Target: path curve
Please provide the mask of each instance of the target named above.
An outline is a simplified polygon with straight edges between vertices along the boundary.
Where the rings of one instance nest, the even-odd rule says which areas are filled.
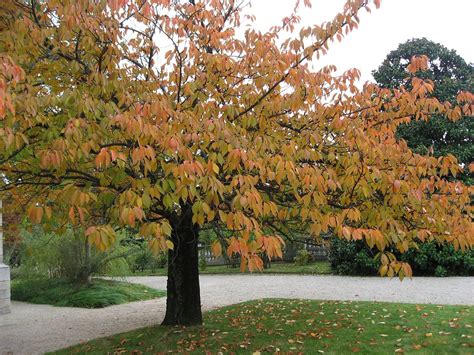
[[[419,277],[401,282],[397,279],[370,277],[316,276],[291,275],[204,275],[200,276],[201,298],[204,311],[253,299],[268,298],[297,298],[331,300],[385,301],[390,302],[474,305],[474,277],[427,278]],[[85,341],[159,323],[164,317],[165,299],[161,298],[98,309],[85,309],[31,304],[20,302],[12,302],[12,314],[0,315],[0,354],[37,354],[62,348]],[[128,281],[142,284],[159,289],[166,289],[166,277],[128,277]]]

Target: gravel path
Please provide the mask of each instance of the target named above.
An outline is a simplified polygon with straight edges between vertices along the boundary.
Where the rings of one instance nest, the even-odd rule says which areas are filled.
[[[297,298],[331,300],[353,300],[445,304],[474,305],[474,277],[432,278],[419,277],[401,282],[396,279],[360,277],[279,275],[204,275],[200,277],[203,310],[207,310],[252,299],[267,298]],[[165,308],[165,298],[108,307],[103,309],[88,309],[57,307],[16,302],[12,302],[12,313],[0,316],[0,354],[37,354],[62,348],[95,338],[106,336],[158,323],[163,319]],[[130,282],[139,283],[160,289],[166,289],[166,277],[129,277]]]

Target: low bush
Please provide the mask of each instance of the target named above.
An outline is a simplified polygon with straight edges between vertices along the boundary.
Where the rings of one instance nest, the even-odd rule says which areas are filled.
[[[434,242],[420,244],[418,249],[411,249],[406,253],[402,254],[392,250],[399,260],[407,262],[412,266],[414,276],[474,276],[474,250],[463,252],[460,250],[456,251],[453,246],[444,244],[440,245]],[[367,247],[364,241],[347,241],[336,238],[332,238],[329,253],[329,260],[332,268],[335,273],[345,275],[377,275],[380,264],[378,260],[373,260],[378,251]]]
[[[303,249],[299,249],[294,259],[294,263],[299,266],[307,265],[312,261],[312,257],[310,253],[307,250]]]
[[[166,267],[167,263],[167,257],[166,253],[161,253],[155,256],[145,243],[143,243],[138,246],[137,252],[132,256],[128,258],[130,266],[130,269],[134,272],[143,272],[146,270],[150,270],[154,272],[158,269],[162,269]]]
[[[329,251],[328,257],[331,267],[336,274],[347,275],[377,275],[379,265],[374,259],[374,254],[372,250],[367,247],[363,241],[348,242],[337,238],[332,238]]]
[[[419,250],[413,249],[402,255],[398,256],[401,260],[408,262],[411,266],[415,275],[433,276],[474,276],[474,250],[469,250],[464,252],[460,250],[456,251],[452,245],[440,245],[433,242],[419,245]]]
[[[199,270],[201,271],[205,271],[207,267],[207,262],[205,257],[200,257],[199,262]]]

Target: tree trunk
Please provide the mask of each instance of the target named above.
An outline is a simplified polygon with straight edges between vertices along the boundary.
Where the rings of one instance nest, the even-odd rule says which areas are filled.
[[[190,207],[183,210],[182,215],[172,222],[173,228],[172,240],[174,244],[174,249],[168,251],[168,270],[167,293],[167,305],[165,318],[162,325],[198,325],[202,324],[202,318],[200,296],[198,261],[198,236],[199,230],[198,226],[192,223],[192,212]]]
[[[85,272],[84,279],[87,283],[91,283],[92,279],[92,275],[91,256],[91,246],[88,240],[88,236],[85,239]]]

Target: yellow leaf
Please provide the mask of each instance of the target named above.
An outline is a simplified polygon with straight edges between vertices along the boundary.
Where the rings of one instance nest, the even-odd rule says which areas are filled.
[[[203,202],[201,206],[202,206],[202,210],[207,214],[209,214],[210,210],[211,210],[208,204],[204,202]]]
[[[169,223],[165,222],[164,221],[161,225],[161,229],[162,233],[166,236],[170,236],[172,231],[172,229]]]
[[[158,255],[161,249],[159,241],[155,238],[152,239],[148,241],[148,246],[151,250],[154,255]]]
[[[350,240],[351,236],[351,231],[349,227],[345,226],[342,229],[343,236],[344,236],[346,240]]]

